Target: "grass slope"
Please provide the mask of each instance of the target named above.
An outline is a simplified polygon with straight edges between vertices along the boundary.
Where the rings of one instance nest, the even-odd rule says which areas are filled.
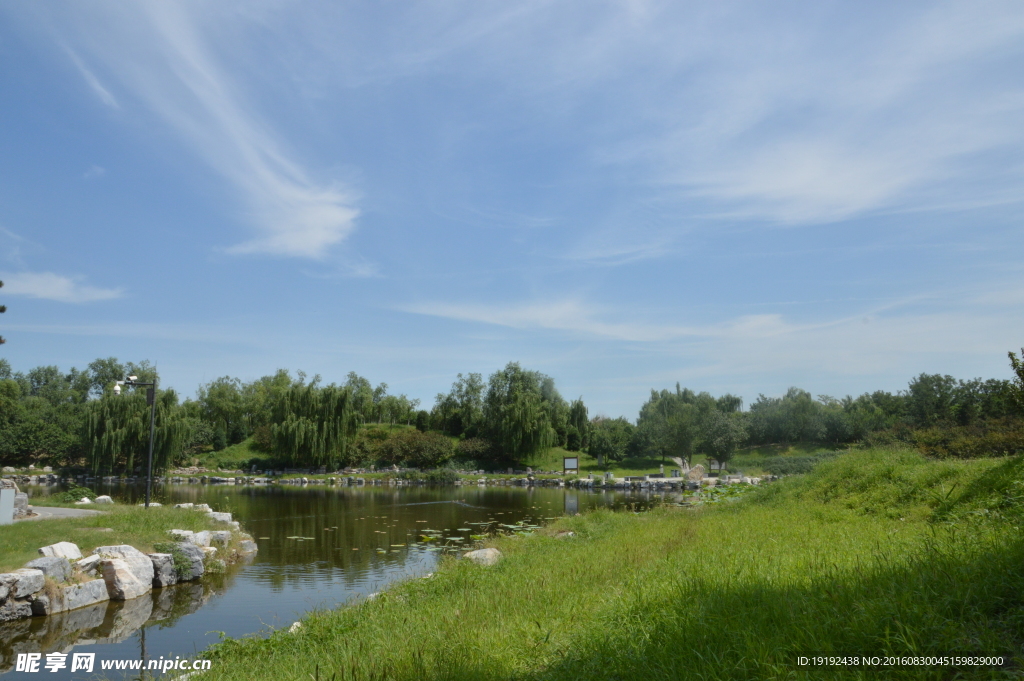
[[[1004,671],[982,668],[901,667],[884,670],[797,667],[796,656],[818,653],[857,655],[1004,655],[1015,671],[1022,669],[1019,654],[1024,637],[1024,547],[1018,528],[1024,469],[1020,459],[938,463],[904,451],[872,450],[848,453],[819,465],[811,474],[788,479],[736,501],[692,511],[667,507],[643,514],[600,512],[564,519],[536,536],[493,540],[506,557],[492,569],[449,560],[431,580],[411,580],[362,605],[312,614],[298,633],[280,631],[264,639],[227,640],[208,653],[216,661],[205,679],[248,679],[257,668],[261,679],[346,679],[453,680],[884,678],[902,679],[1007,678]],[[553,537],[560,528],[577,532],[571,540]]]
[[[171,529],[182,529],[196,531],[211,529],[223,529],[201,512],[167,507],[152,507],[148,510],[141,507],[115,505],[103,507],[101,515],[78,518],[23,521],[0,527],[0,572],[6,572],[20,568],[28,561],[39,557],[38,548],[62,541],[69,541],[78,545],[84,555],[88,555],[95,547],[122,544],[129,544],[144,552],[152,552],[154,543],[168,540],[167,531]]]

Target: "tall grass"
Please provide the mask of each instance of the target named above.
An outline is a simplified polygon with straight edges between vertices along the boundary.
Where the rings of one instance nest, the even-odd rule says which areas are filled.
[[[778,483],[734,503],[695,511],[666,507],[642,514],[601,511],[562,520],[538,536],[494,539],[506,558],[490,569],[450,559],[432,579],[409,581],[362,605],[311,614],[298,633],[277,632],[266,638],[225,641],[209,653],[216,661],[207,679],[249,679],[257,669],[261,679],[581,679],[1004,678],[1003,671],[984,668],[905,667],[887,670],[813,669],[796,666],[796,656],[827,652],[854,655],[996,654],[1020,671],[1024,626],[1024,542],[1013,523],[976,514],[985,484],[1001,499],[1021,481],[1019,462],[930,462],[911,452],[877,450],[850,453],[819,465],[811,474]],[[563,528],[576,532],[572,539],[553,536]],[[999,465],[1010,467],[1002,476],[992,473]]]

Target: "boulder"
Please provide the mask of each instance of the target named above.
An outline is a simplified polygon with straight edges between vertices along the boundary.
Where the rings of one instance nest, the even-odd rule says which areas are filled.
[[[147,586],[147,591],[153,580],[153,563],[146,554],[129,545],[118,545],[98,547],[93,553],[105,559],[112,558],[123,560],[131,571],[139,583]],[[106,578],[106,568],[104,568],[104,578]]]
[[[462,555],[466,558],[479,565],[486,566],[490,566],[494,565],[501,559],[502,555],[498,549],[494,548],[487,548],[468,552]]]
[[[218,551],[216,547],[208,546],[199,548],[203,551],[205,557],[209,557],[212,558],[216,556]]]
[[[58,582],[63,582],[70,578],[72,570],[70,562],[65,558],[53,556],[46,556],[32,560],[26,563],[25,567],[40,570],[48,577]]]
[[[211,544],[216,544],[222,546],[226,546],[230,542],[232,534],[230,531],[213,531],[211,534]]]
[[[5,466],[1,469],[3,473],[15,473],[16,471],[17,470],[13,467],[9,466]]]
[[[43,589],[45,579],[45,575],[40,569],[23,568],[16,571],[9,573],[0,574],[0,584],[7,586],[9,591],[8,598],[13,599],[23,598]]]
[[[5,602],[10,592],[10,585],[4,583],[0,583],[0,604]]]
[[[73,566],[73,569],[83,574],[90,574],[95,572],[99,568],[100,557],[97,555],[91,555],[76,562]]]
[[[38,551],[41,556],[50,557],[58,557],[70,560],[78,560],[82,558],[82,554],[79,548],[76,544],[69,542],[59,542],[51,545],[39,548]]]
[[[201,504],[195,504],[193,508],[198,511],[211,512],[212,510],[208,504],[203,503]]]
[[[177,541],[182,541],[191,542],[193,537],[195,533],[191,531],[185,530],[176,529],[172,529],[167,532]]]
[[[83,583],[71,585],[62,588],[54,599],[44,594],[37,595],[31,605],[33,614],[37,616],[48,615],[89,606],[109,600],[108,590],[104,579],[95,579]]]
[[[154,570],[153,587],[163,587],[172,585],[177,583],[178,579],[174,564],[173,555],[165,553],[154,553],[149,555],[152,562]]]
[[[32,616],[32,609],[31,604],[27,601],[20,601],[11,599],[0,606],[0,622],[7,622],[30,617]]]
[[[251,540],[243,540],[239,543],[238,548],[239,553],[247,554],[256,553],[258,549],[256,542],[250,539]]]
[[[130,600],[148,593],[152,587],[152,565],[147,556],[146,560],[150,563],[150,578],[145,583],[138,579],[127,561],[119,558],[104,558],[100,564],[108,593],[111,600]]]
[[[64,602],[67,610],[72,610],[108,600],[109,596],[104,579],[98,578],[74,585],[68,586],[63,589]]]
[[[207,513],[207,516],[216,521],[228,523],[232,522],[232,514],[225,512],[215,512],[211,511]]]
[[[194,534],[191,538],[191,542],[197,546],[202,547],[209,547],[211,543],[212,535],[211,531],[201,531]]]
[[[149,506],[150,507],[159,507],[163,505],[160,502],[150,501]],[[137,504],[139,506],[145,506],[144,502]]]
[[[204,559],[205,555],[202,549],[194,544],[189,542],[181,542],[176,544],[177,548],[186,556],[190,564],[190,571],[189,576],[180,578],[184,581],[189,581],[200,577],[205,573]]]
[[[89,498],[85,497],[83,497],[83,498],[79,500],[74,502],[74,504],[79,505],[91,504],[92,502]]]
[[[189,509],[193,508],[194,504],[192,503],[178,503],[180,504],[175,504],[174,508],[183,509]]]
[[[114,504],[113,499],[108,495],[102,495],[95,498],[94,503],[99,504]]]

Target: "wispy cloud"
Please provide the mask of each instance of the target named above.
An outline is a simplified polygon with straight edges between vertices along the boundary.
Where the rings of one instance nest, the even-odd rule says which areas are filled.
[[[101,177],[105,175],[106,171],[103,167],[96,165],[91,165],[89,169],[87,169],[83,175],[83,179],[95,179]]]
[[[18,295],[69,303],[85,303],[123,297],[123,289],[109,289],[91,286],[83,283],[81,277],[69,277],[47,272],[21,272],[1,275],[0,279],[4,282],[3,294]]]
[[[259,253],[320,259],[353,230],[358,213],[355,193],[339,181],[316,181],[270,124],[257,113],[258,106],[242,94],[246,87],[218,56],[218,41],[230,39],[226,31],[217,33],[209,20],[214,13],[192,4],[146,2],[128,8],[117,3],[97,3],[79,7],[78,22],[66,28],[79,50],[68,52],[92,87],[108,94],[84,63],[86,59],[102,64],[105,71],[120,82],[125,92],[136,98],[168,126],[233,187],[247,208],[242,212],[257,236],[226,249],[238,254]]]
[[[110,92],[99,80],[91,70],[87,68],[81,59],[75,51],[65,46],[66,51],[88,85],[100,100],[103,104],[116,109],[121,108],[115,98]]]

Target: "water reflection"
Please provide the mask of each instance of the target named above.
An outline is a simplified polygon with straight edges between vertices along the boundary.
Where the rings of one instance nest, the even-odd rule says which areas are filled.
[[[175,485],[156,487],[156,498],[163,503],[207,503],[217,511],[230,511],[256,540],[260,550],[250,564],[232,567],[228,573],[160,590],[134,601],[99,605],[46,618],[36,618],[0,625],[0,673],[11,668],[18,652],[70,652],[71,647],[104,644],[88,650],[103,659],[138,659],[144,646],[149,658],[192,657],[219,639],[219,631],[233,637],[264,633],[273,628],[285,628],[311,609],[332,608],[379,590],[395,580],[432,571],[443,549],[472,545],[473,538],[520,523],[542,525],[557,517],[599,507],[638,508],[664,496],[644,491],[593,491],[571,489],[469,486],[456,487],[310,486]],[[140,488],[100,484],[95,490],[132,503],[144,492]],[[71,674],[46,672],[49,679],[73,678]],[[35,677],[13,671],[3,678]],[[29,488],[33,496],[56,490]]]
[[[72,648],[101,644],[118,644],[136,638],[140,644],[137,657],[144,654],[144,636],[139,636],[144,627],[173,627],[179,619],[197,611],[215,595],[222,593],[230,586],[232,580],[230,574],[199,582],[191,582],[155,590],[149,594],[129,601],[109,601],[46,617],[35,617],[0,624],[0,672],[13,670],[18,653],[70,652]]]

